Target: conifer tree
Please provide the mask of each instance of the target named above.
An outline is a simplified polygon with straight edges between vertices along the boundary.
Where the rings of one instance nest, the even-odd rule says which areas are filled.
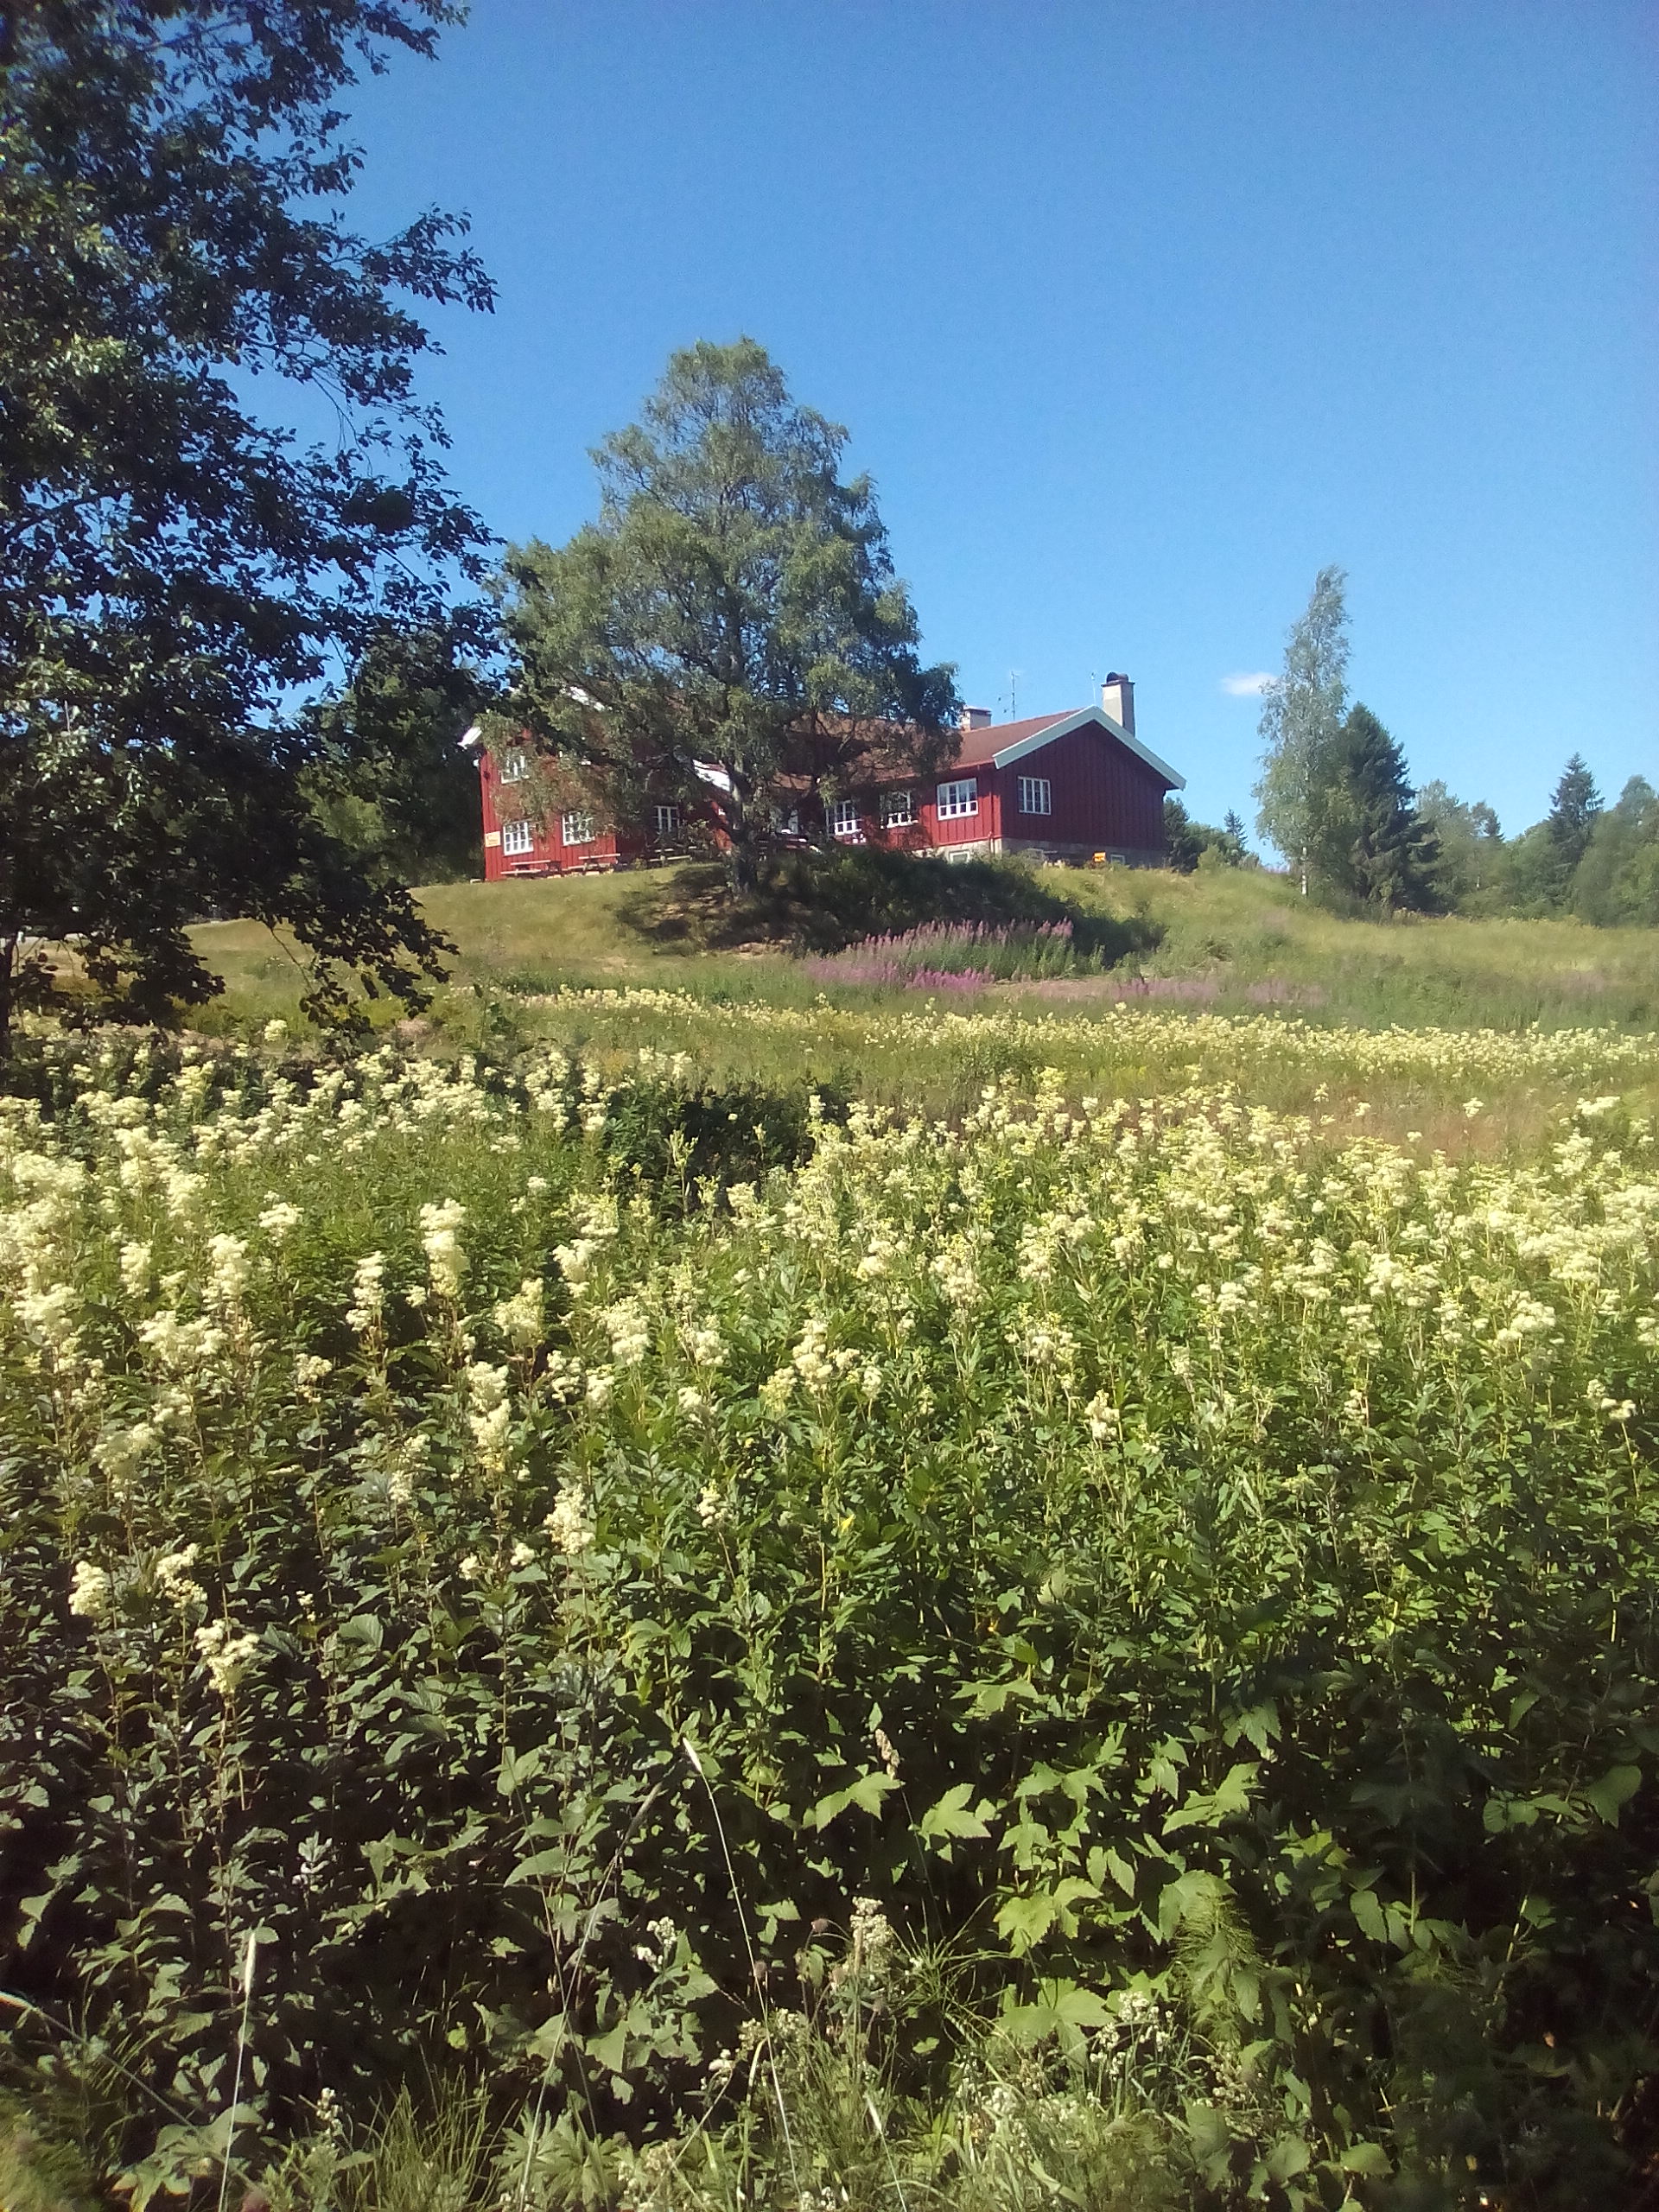
[[[1582,756],[1575,752],[1567,760],[1554,793],[1545,827],[1567,879],[1584,856],[1597,816],[1602,811],[1602,801],[1592,775]]]
[[[1433,829],[1415,810],[1403,754],[1397,742],[1368,707],[1357,702],[1342,726],[1323,807],[1314,862],[1322,879],[1349,896],[1385,913],[1423,910],[1434,901],[1434,868],[1440,846]]]

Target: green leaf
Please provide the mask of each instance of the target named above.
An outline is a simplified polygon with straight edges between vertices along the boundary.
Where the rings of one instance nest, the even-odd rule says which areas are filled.
[[[1605,1824],[1617,1827],[1621,1808],[1635,1796],[1641,1784],[1642,1772],[1640,1767],[1630,1765],[1614,1765],[1595,1783],[1582,1788],[1578,1794],[1590,1805]]]
[[[1104,1866],[1118,1886],[1127,1896],[1133,1897],[1135,1890],[1136,1879],[1135,1869],[1115,1850],[1109,1848],[1103,1854]]]
[[[851,1784],[819,1800],[804,1816],[804,1826],[822,1831],[852,1806],[874,1816],[880,1815],[885,1797],[900,1787],[899,1782],[881,1772],[867,1772]]]
[[[1253,1761],[1236,1764],[1213,1792],[1193,1796],[1185,1806],[1171,1814],[1163,1823],[1166,1835],[1196,1826],[1214,1827],[1229,1818],[1249,1810],[1261,1763]]]
[[[995,1924],[999,1932],[1009,1941],[1016,1956],[1023,1955],[1042,1940],[1058,1916],[1058,1904],[1046,1891],[1006,1898],[995,1915]]]
[[[1381,2145],[1370,2141],[1361,2141],[1347,2147],[1341,2155],[1340,2164],[1343,2171],[1370,2177],[1384,2177],[1392,2171],[1391,2161]]]
[[[1065,2042],[1076,2043],[1084,2031],[1108,2024],[1113,2017],[1109,2003],[1096,1993],[1065,1979],[1039,1982],[1037,1999],[1029,2005],[1008,2005],[999,2016],[998,2025],[1012,2040],[1029,2047],[1057,2035]]]
[[[922,1817],[918,1825],[918,1833],[929,1841],[944,1838],[979,1839],[987,1837],[990,1832],[980,1812],[968,1810],[968,1802],[972,1794],[973,1784],[965,1783],[952,1786]],[[981,1811],[993,1809],[986,1805]]]
[[[1046,1936],[1051,1927],[1058,1923],[1065,1935],[1076,1933],[1075,1904],[1099,1897],[1096,1885],[1076,1876],[1061,1880],[1051,1890],[1007,1898],[996,1914],[996,1928],[1009,1940],[1016,1955],[1023,1955]]]
[[[1267,2153],[1265,2163],[1267,2172],[1272,2179],[1283,2183],[1307,2169],[1311,2159],[1310,2149],[1305,2139],[1299,2136],[1287,2134],[1278,2139]]]
[[[1355,1892],[1350,1899],[1350,1906],[1355,1920],[1363,1934],[1374,1941],[1387,1941],[1388,1929],[1385,1916],[1375,1891],[1365,1888]]]
[[[613,2074],[620,2074],[625,2067],[628,2037],[628,2022],[625,2019],[607,2032],[586,2039],[586,2049],[592,2056]]]

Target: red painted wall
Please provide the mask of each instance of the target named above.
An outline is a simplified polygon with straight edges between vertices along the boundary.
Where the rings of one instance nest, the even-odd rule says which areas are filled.
[[[1164,849],[1163,803],[1166,787],[1159,775],[1096,723],[1051,741],[1001,770],[988,762],[909,785],[918,819],[912,824],[883,830],[876,806],[865,810],[860,823],[861,841],[892,848],[934,850],[1008,840],[1154,854]],[[500,848],[499,766],[486,750],[479,760],[486,879],[568,872],[644,856],[650,848],[643,837],[606,835],[582,846],[564,847],[559,815],[532,829],[532,847],[524,855],[505,855]],[[977,784],[977,812],[940,819],[936,802],[939,782],[970,779]],[[1046,817],[1021,815],[1017,807],[1020,776],[1046,777],[1051,785],[1052,812]]]
[[[1141,851],[1162,850],[1165,784],[1156,773],[1097,725],[1078,728],[998,771],[1006,796],[1002,818],[1005,836]],[[1050,780],[1052,812],[1046,818],[1018,813],[1018,779],[1024,774]]]
[[[502,851],[500,836],[504,817],[500,803],[501,784],[499,761],[486,747],[480,753],[480,800],[486,880],[569,872],[582,868],[614,866],[620,859],[639,856],[645,851],[644,840],[607,833],[581,845],[564,845],[561,812],[555,810],[545,823],[531,822],[531,848],[524,854],[508,855]]]

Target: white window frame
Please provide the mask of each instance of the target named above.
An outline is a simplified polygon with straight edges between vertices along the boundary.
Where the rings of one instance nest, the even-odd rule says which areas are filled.
[[[527,747],[513,747],[505,751],[500,757],[499,777],[501,783],[512,783],[526,780],[530,775],[531,756]]]
[[[1051,779],[1031,776],[1021,776],[1019,779],[1019,810],[1020,814],[1035,817],[1049,817],[1052,812]]]
[[[906,790],[883,792],[880,800],[880,823],[883,829],[912,826],[917,819],[913,791]]]
[[[659,837],[677,835],[683,827],[682,808],[676,803],[656,803],[654,809],[655,834]]]
[[[832,803],[830,824],[833,836],[842,838],[856,839],[861,832],[857,802],[852,799],[839,799]]]
[[[595,828],[593,812],[586,810],[569,810],[563,813],[561,823],[561,841],[565,847],[577,847],[595,842]]]
[[[977,779],[943,781],[937,786],[936,808],[938,818],[944,820],[976,816],[978,811]]]
[[[800,832],[798,807],[791,807],[786,810],[780,807],[774,807],[772,818],[773,830],[776,834],[785,836],[798,836]]]
[[[526,817],[502,821],[501,826],[501,850],[504,858],[523,856],[532,852],[535,845],[535,835],[532,823]]]

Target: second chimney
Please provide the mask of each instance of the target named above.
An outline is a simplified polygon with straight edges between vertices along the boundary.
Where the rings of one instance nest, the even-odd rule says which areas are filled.
[[[1133,683],[1127,675],[1111,671],[1102,686],[1101,702],[1103,711],[1132,737],[1135,731]]]
[[[992,720],[991,711],[986,708],[965,705],[961,711],[959,728],[965,733],[990,726]]]

